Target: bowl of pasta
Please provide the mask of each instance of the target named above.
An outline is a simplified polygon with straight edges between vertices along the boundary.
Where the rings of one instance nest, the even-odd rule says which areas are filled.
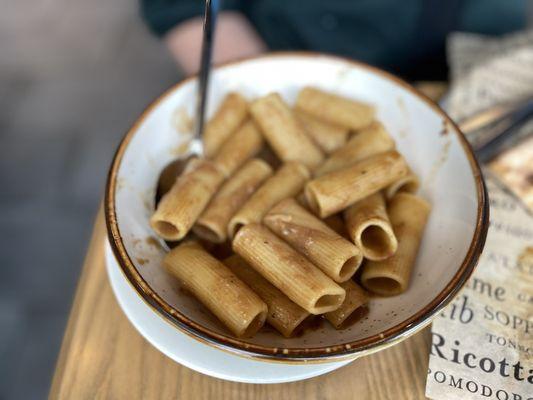
[[[336,362],[357,357],[386,348],[426,326],[466,283],[482,251],[488,226],[488,203],[484,181],[471,149],[457,126],[437,105],[403,81],[374,67],[338,57],[309,53],[276,53],[216,67],[211,78],[207,121],[203,134],[204,156],[190,158],[182,169],[173,161],[186,155],[194,124],[195,79],[186,79],[168,90],[145,110],[120,143],[110,169],[106,191],[105,214],[110,244],[125,278],[153,312],[170,323],[176,330],[212,347],[240,356],[285,363]]]

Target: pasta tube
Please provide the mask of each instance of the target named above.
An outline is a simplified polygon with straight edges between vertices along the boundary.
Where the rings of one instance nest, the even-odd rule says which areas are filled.
[[[305,256],[331,278],[337,282],[343,282],[351,278],[361,264],[363,256],[360,250],[352,243],[339,235],[319,219],[307,211],[293,199],[289,198],[282,201],[268,212],[262,222],[276,234]]]
[[[318,269],[312,263],[265,227],[259,224],[253,223],[245,226],[238,231],[232,243],[233,249],[239,255],[252,267],[271,283],[284,293],[290,299],[304,309],[312,314],[320,314],[337,309],[344,302],[345,291],[337,284]]]
[[[233,237],[240,228],[249,223],[262,221],[263,217],[269,209],[283,199],[296,195],[303,187],[310,174],[308,170],[303,164],[296,162],[288,162],[281,166],[272,177],[268,178],[247,201],[231,219],[228,228],[229,237]]]
[[[413,194],[417,192],[420,186],[420,182],[418,177],[410,169],[408,174],[394,182],[390,185],[384,190],[386,199],[389,200],[397,193],[402,192],[413,193]]]
[[[246,99],[237,93],[229,93],[224,99],[213,117],[206,123],[202,137],[204,148],[204,155],[208,158],[213,157],[222,145],[230,136],[242,123],[246,118],[248,111],[248,105]]]
[[[343,329],[347,322],[351,320],[355,317],[362,317],[367,309],[366,307],[369,300],[367,295],[363,289],[350,279],[340,285],[346,292],[345,302],[336,310],[325,314],[326,319],[337,329]]]
[[[404,292],[407,288],[430,210],[430,205],[423,199],[414,195],[406,193],[398,193],[391,200],[388,211],[393,228],[398,240],[398,249],[392,257],[382,261],[369,261],[365,264],[361,277],[362,284],[369,290],[378,294],[387,296],[394,295]]]
[[[265,162],[258,159],[251,159],[230,178],[226,181],[212,200],[195,224],[193,231],[200,237],[209,241],[217,243],[224,242],[227,238],[228,225],[231,218],[261,184],[262,182],[272,174],[272,168]]]
[[[389,219],[386,208],[385,200],[382,192],[378,192],[355,203],[344,211],[344,217],[347,231],[351,239],[362,251],[365,258],[372,260],[383,260],[391,256],[395,253],[398,244]]]
[[[215,164],[207,160],[191,159],[183,173],[176,180],[170,191],[163,196],[150,220],[151,225],[155,232],[161,237],[166,240],[180,240],[187,234],[214,194],[223,181],[224,177],[223,173],[217,168]]]
[[[260,297],[255,293],[223,264],[208,253],[196,242],[185,242],[170,251],[164,259],[164,267],[175,277],[230,330],[238,337],[249,337],[256,333],[264,324],[267,314],[267,307]]]
[[[268,323],[281,333],[284,337],[290,337],[300,325],[300,324],[311,314],[293,302],[283,293],[264,278],[244,261],[239,255],[235,254],[224,260],[224,264],[240,279],[246,284],[266,303],[268,310],[266,319]]]
[[[306,130],[307,133],[322,150],[327,154],[331,153],[344,145],[348,137],[349,129],[344,127],[334,125],[320,120],[303,111],[295,110],[296,115]]]
[[[347,167],[370,156],[395,149],[395,142],[387,132],[382,124],[378,121],[374,121],[367,127],[360,130],[343,146],[329,156],[320,167],[316,169],[314,175],[318,176]]]
[[[320,119],[336,125],[344,126],[354,130],[360,129],[366,127],[373,121],[375,114],[375,109],[370,105],[365,103],[322,91],[318,89],[310,87],[306,87],[300,91],[296,101],[296,108],[306,112]]]
[[[250,111],[253,117],[260,127],[265,138],[279,158],[283,161],[299,161],[310,168],[315,167],[323,161],[323,155],[321,151],[307,135],[301,123],[296,119],[291,110],[277,93],[273,93],[256,100],[250,105]]]
[[[403,157],[397,151],[389,151],[365,159],[351,166],[322,176],[308,182],[305,188],[305,195],[309,205],[320,217],[324,218],[344,209],[367,196],[381,190],[408,173],[408,167]]]
[[[213,160],[226,177],[230,176],[236,170],[245,162],[250,158],[256,155],[261,149],[263,145],[263,139],[261,133],[252,121],[248,121],[238,128],[220,148]]]

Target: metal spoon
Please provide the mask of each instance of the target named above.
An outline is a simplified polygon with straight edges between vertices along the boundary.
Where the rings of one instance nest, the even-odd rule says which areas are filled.
[[[207,96],[211,66],[212,53],[217,15],[219,10],[220,0],[206,0],[204,17],[202,47],[200,68],[198,76],[196,119],[196,124],[193,137],[190,141],[187,157],[176,159],[164,168],[159,178],[156,202],[168,191],[176,179],[183,171],[191,158],[203,156],[203,143],[201,137],[205,121],[205,112],[207,104]]]
[[[205,112],[207,104],[207,95],[211,68],[212,52],[213,47],[217,16],[219,11],[220,0],[206,0],[203,30],[203,35],[201,59],[200,70],[198,76],[197,109],[196,116],[196,126],[195,135],[191,143],[191,151],[197,155],[203,155],[203,148],[201,138],[205,121]]]
[[[186,157],[177,159],[167,166],[161,175],[158,187],[167,187],[169,182],[173,183],[173,179],[181,174],[190,159],[194,157],[203,157],[203,145],[201,137],[205,121],[205,112],[207,105],[207,97],[211,68],[212,52],[214,41],[216,22],[220,4],[220,0],[206,0],[203,27],[203,33],[201,57],[200,68],[198,76],[196,116],[196,123],[193,136],[189,143],[189,150]]]

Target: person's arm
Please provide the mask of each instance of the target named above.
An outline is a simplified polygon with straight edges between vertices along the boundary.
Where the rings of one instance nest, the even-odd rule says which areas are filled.
[[[143,18],[154,34],[163,38],[174,58],[188,76],[198,71],[200,59],[203,24],[203,16],[205,9],[205,0],[140,0],[141,12]],[[213,60],[216,65],[231,60],[259,54],[266,50],[266,45],[250,22],[242,12],[244,5],[243,0],[225,0],[217,22]]]
[[[267,49],[265,44],[249,21],[240,12],[226,11],[219,15],[217,22],[213,59],[214,65],[241,58],[260,54]],[[174,58],[187,75],[196,73],[199,67],[203,26],[203,18],[199,16],[183,22],[167,32],[164,39]]]

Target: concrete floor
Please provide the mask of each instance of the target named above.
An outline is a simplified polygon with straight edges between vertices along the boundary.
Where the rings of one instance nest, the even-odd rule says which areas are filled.
[[[160,42],[149,34],[140,19],[137,0],[90,1],[72,0],[2,0],[0,18],[0,252],[2,263],[0,270],[0,399],[42,399],[46,397],[93,221],[103,190],[106,170],[118,141],[146,104],[179,78],[179,73]]]

